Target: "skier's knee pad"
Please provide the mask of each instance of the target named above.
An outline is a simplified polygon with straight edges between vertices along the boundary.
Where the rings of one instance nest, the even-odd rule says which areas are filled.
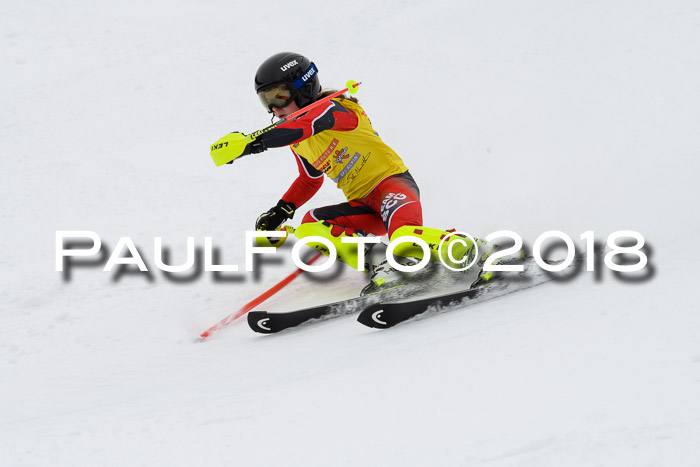
[[[402,226],[395,230],[391,236],[391,241],[404,236],[419,238],[427,243],[430,253],[431,261],[438,261],[442,260],[444,263],[454,267],[459,267],[467,258],[473,247],[473,243],[470,239],[455,235],[450,236],[450,232],[443,230],[422,226]],[[420,245],[414,242],[407,241],[400,244],[394,249],[394,254],[398,256],[420,258],[424,258],[424,250]],[[444,241],[442,240],[449,236],[448,240]]]
[[[360,269],[358,262],[358,244],[354,243],[343,243],[342,238],[367,236],[355,231],[347,230],[341,226],[332,224],[327,221],[315,221],[301,224],[295,231],[295,236],[300,239],[306,238],[312,236],[319,236],[329,241],[335,247],[338,259],[348,265],[356,269]],[[329,256],[328,246],[320,241],[311,241],[306,244],[327,256]],[[367,272],[367,259],[365,254],[362,266],[364,266],[364,272]],[[371,244],[363,247],[366,254],[372,246]]]

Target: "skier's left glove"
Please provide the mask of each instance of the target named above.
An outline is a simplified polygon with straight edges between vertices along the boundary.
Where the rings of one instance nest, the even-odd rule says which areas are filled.
[[[289,219],[293,218],[296,208],[296,207],[293,203],[287,202],[281,199],[274,208],[273,207],[258,217],[255,226],[256,230],[261,231],[272,231],[278,229],[280,225]]]

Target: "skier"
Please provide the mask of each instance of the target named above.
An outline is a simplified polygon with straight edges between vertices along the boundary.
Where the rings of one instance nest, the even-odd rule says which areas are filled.
[[[451,236],[438,251],[441,241],[450,232],[423,226],[419,187],[399,155],[380,138],[356,98],[341,95],[291,121],[285,122],[258,137],[246,146],[243,155],[258,153],[271,148],[290,146],[298,167],[299,175],[276,205],[259,216],[255,224],[256,230],[268,231],[277,230],[286,221],[321,188],[324,174],[335,182],[348,201],[343,203],[311,209],[304,216],[295,232],[296,237],[320,236],[332,242],[337,249],[338,259],[353,267],[371,273],[370,284],[363,290],[364,294],[395,286],[402,276],[388,264],[385,256],[376,252],[382,247],[374,248],[374,255],[364,254],[368,263],[358,264],[358,245],[341,242],[343,237],[388,235],[390,240],[407,235],[422,238],[430,247],[432,261],[447,258],[446,250],[453,241],[453,258],[467,258],[473,249],[471,240]],[[322,91],[316,66],[306,57],[298,53],[284,52],[273,55],[261,64],[255,76],[255,89],[262,104],[268,112],[281,119],[335,91]],[[396,250],[398,263],[410,265],[423,257],[423,250],[415,245],[404,244]],[[327,255],[327,248],[321,243],[310,245]],[[366,253],[374,246],[369,244]]]

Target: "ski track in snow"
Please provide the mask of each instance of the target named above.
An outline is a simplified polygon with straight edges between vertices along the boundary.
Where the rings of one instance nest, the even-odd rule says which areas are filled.
[[[693,295],[699,262],[692,252],[700,224],[696,213],[698,160],[700,8],[692,1],[479,2],[451,0],[437,4],[361,1],[342,6],[316,0],[294,8],[287,2],[76,2],[43,0],[0,4],[0,108],[0,149],[2,153],[0,281],[0,449],[3,465],[301,465],[674,466],[696,466],[700,457],[700,317]],[[273,336],[254,335],[242,319],[200,345],[193,338],[294,270],[288,259],[264,264],[257,279],[244,272],[217,283],[210,273],[176,284],[154,268],[153,237],[162,236],[174,263],[185,261],[185,236],[213,237],[222,263],[245,265],[244,235],[259,214],[277,201],[293,179],[297,167],[287,149],[272,150],[217,169],[210,160],[207,146],[228,131],[254,131],[270,123],[252,90],[253,73],[262,60],[285,48],[312,56],[324,86],[340,88],[349,78],[364,82],[358,97],[384,140],[399,152],[421,187],[425,224],[483,234],[509,228],[530,244],[547,229],[567,232],[581,248],[580,234],[591,229],[600,242],[615,230],[641,231],[649,244],[651,277],[635,283],[619,280],[609,271],[590,273],[376,332],[357,324],[353,314]],[[153,274],[115,277],[97,267],[74,268],[70,282],[54,271],[56,230],[94,230],[110,253],[121,236],[131,236]],[[365,285],[366,277],[343,269],[334,280],[312,282],[303,276],[260,308],[280,311],[352,297]],[[297,224],[307,208],[343,201],[330,182],[294,218]]]

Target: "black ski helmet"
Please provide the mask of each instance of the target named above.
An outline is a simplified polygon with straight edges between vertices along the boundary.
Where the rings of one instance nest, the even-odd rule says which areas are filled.
[[[264,107],[271,113],[273,106],[281,108],[293,101],[301,108],[306,106],[315,101],[320,91],[320,83],[318,79],[318,71],[314,63],[301,54],[290,52],[282,52],[271,56],[260,65],[255,75],[255,89]]]

